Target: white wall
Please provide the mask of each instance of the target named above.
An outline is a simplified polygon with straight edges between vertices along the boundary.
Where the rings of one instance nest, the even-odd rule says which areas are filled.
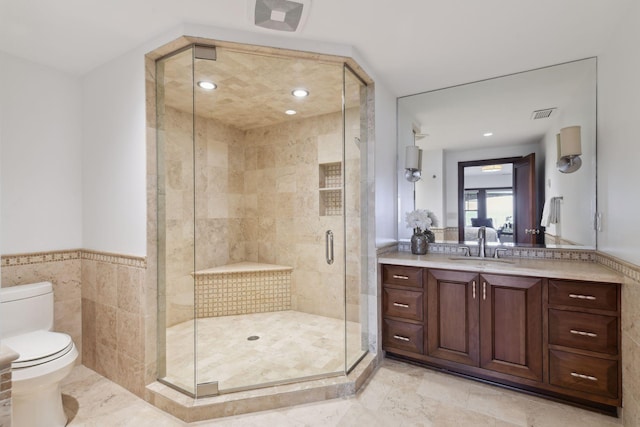
[[[0,52],[0,118],[1,182],[2,204],[0,213],[1,229],[1,253],[6,254],[82,248],[81,161],[81,89],[79,79],[45,66],[34,63]]]
[[[640,134],[638,125],[640,114],[640,51],[637,44],[640,39],[640,3],[635,2],[605,51],[598,59],[598,208],[603,215],[603,229],[598,235],[598,249],[602,251],[640,266],[640,222],[638,218],[640,210],[640,168],[638,164],[640,157]]]
[[[135,50],[87,74],[82,80],[84,113],[83,128],[84,147],[82,156],[83,174],[82,197],[84,207],[83,240],[86,249],[141,256],[146,255],[146,166],[145,75],[144,52]]]
[[[397,174],[396,153],[396,98],[384,87],[383,82],[376,82],[375,105],[375,131],[376,135],[375,148],[375,207],[376,241],[379,245],[385,242],[393,241],[397,238],[396,203],[398,185],[396,179]]]

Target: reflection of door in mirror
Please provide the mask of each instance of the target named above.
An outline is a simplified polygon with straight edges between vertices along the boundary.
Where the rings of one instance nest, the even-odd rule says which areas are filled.
[[[458,162],[459,188],[458,194],[459,202],[458,229],[459,241],[469,241],[477,238],[479,228],[483,226],[487,229],[486,238],[487,242],[536,244],[539,234],[536,227],[536,206],[535,153],[526,156],[518,157]]]
[[[538,227],[538,221],[536,221],[536,200],[535,161],[535,154],[532,153],[514,162],[514,172],[513,176],[514,190],[516,195],[515,200],[515,243],[532,244],[539,243],[539,236],[543,235]]]

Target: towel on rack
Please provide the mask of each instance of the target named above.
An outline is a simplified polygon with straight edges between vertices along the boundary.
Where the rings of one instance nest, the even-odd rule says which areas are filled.
[[[559,223],[560,219],[560,203],[563,197],[552,197],[544,204],[541,222],[541,226],[546,227],[551,224],[555,224]]]

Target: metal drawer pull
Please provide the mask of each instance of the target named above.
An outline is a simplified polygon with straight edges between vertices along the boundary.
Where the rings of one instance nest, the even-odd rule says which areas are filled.
[[[396,307],[407,308],[411,307],[407,304],[399,303],[398,302],[394,302],[393,305]]]
[[[476,299],[476,282],[474,279],[473,284],[472,293],[473,299]]]
[[[583,331],[573,330],[573,329],[569,331],[571,332],[569,333],[582,336],[592,337],[596,337],[599,336],[595,333]]]
[[[408,338],[403,336],[395,335],[394,334],[394,339],[400,340],[403,341],[408,342],[411,340]]]
[[[486,282],[483,281],[483,300],[486,300]]]
[[[587,295],[573,294],[569,294],[569,297],[575,299],[584,299],[593,301],[597,299],[596,298],[595,296]]]
[[[408,276],[400,275],[395,275],[395,273],[392,277],[395,279],[397,279],[408,280],[409,278]]]
[[[597,377],[581,374],[574,372],[572,372],[571,375],[573,377],[590,380],[591,381],[598,381]]]

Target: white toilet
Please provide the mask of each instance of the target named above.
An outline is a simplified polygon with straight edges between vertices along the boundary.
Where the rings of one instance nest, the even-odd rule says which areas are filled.
[[[63,409],[60,388],[60,383],[71,371],[78,356],[78,352],[70,336],[62,333],[52,332],[54,299],[52,285],[48,282],[0,288],[0,341],[21,356],[12,363],[12,427],[61,427],[66,425],[67,419]]]

